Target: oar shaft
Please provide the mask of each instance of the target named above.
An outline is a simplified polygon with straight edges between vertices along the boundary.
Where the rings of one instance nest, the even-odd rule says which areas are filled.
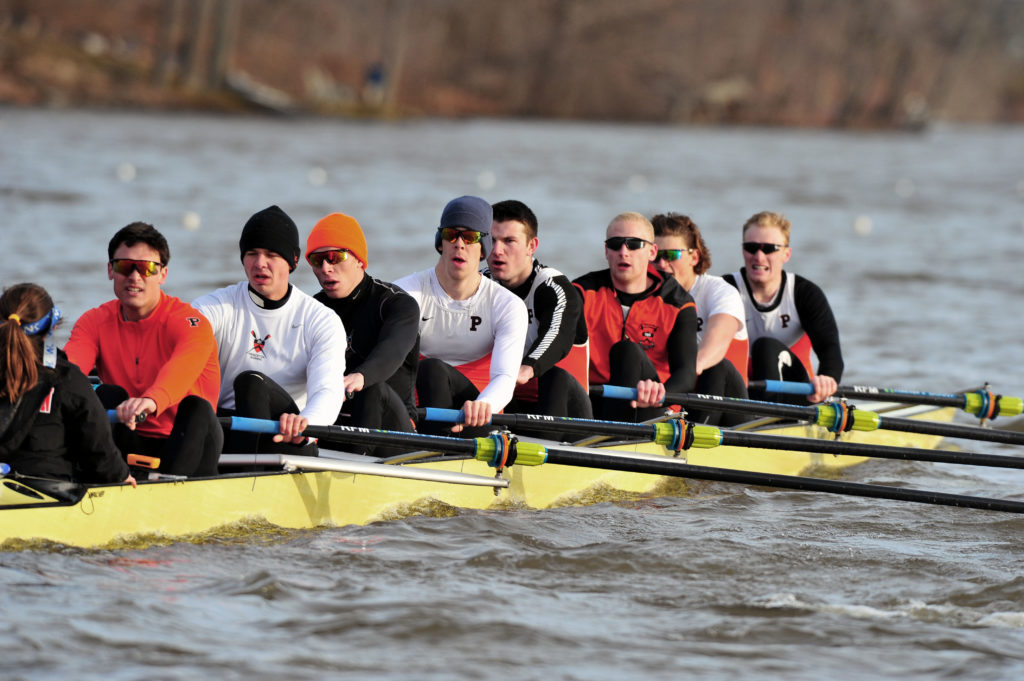
[[[884,416],[880,416],[880,428],[897,431],[934,435],[953,438],[959,438],[1018,445],[1024,444],[1024,433],[1000,429],[966,425],[951,424],[920,420]]]
[[[1016,513],[1024,513],[1024,502],[959,495],[946,493],[831,480],[723,469],[685,464],[671,459],[661,461],[639,460],[607,454],[553,447],[548,447],[546,463],[590,467],[732,483],[884,499]]]
[[[869,411],[850,409],[854,430],[868,430],[882,429],[1009,444],[1024,444],[1024,433],[984,427],[944,423],[879,415]],[[824,405],[803,407],[735,398],[681,393],[667,393],[664,400],[666,404],[676,404],[713,410],[756,414],[813,421],[820,425],[831,419],[830,413],[840,409],[842,405]],[[592,387],[590,391],[610,397],[624,399],[635,399],[636,389],[605,385]]]
[[[840,385],[834,394],[839,397],[848,398],[860,397],[911,404],[954,407],[983,418],[994,418],[998,416],[1016,416],[1021,414],[1024,407],[1024,401],[1017,397],[996,395],[985,389],[978,389],[957,393],[939,393],[881,388],[870,386]],[[810,395],[814,393],[814,387],[811,383],[773,380],[751,382],[748,387],[762,389],[767,392],[800,395]]]
[[[641,424],[529,414],[492,414],[490,423],[510,428],[532,428],[538,430],[579,433],[585,435],[610,435],[622,437],[633,437],[654,440],[656,428],[649,424]],[[433,408],[419,409],[424,420],[457,424],[463,422],[464,416],[461,410]]]
[[[812,406],[801,406],[707,395],[684,393],[667,393],[664,400],[665,404],[677,404],[687,407],[693,407],[712,410],[767,416],[774,416],[799,420],[816,420],[818,416],[817,408]],[[636,398],[636,389],[620,386],[600,385],[591,387],[590,392],[607,398],[632,400]]]
[[[961,394],[948,394],[900,391],[863,386],[839,385],[834,395],[841,397],[861,397],[886,400],[902,403],[957,407],[961,409],[965,407],[965,397]],[[792,381],[766,380],[764,381],[751,381],[747,387],[751,389],[759,389],[769,393],[797,395],[814,395],[814,386],[810,383]]]
[[[1018,457],[978,453],[877,445],[863,443],[751,433],[741,431],[723,430],[721,444],[725,446],[735,446],[779,450],[788,450],[839,455],[859,456],[900,460],[932,462],[1016,469],[1024,469],[1024,457]]]

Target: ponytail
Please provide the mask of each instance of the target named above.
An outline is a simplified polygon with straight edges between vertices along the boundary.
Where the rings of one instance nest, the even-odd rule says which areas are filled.
[[[26,283],[13,286],[5,290],[0,299],[0,398],[12,404],[37,383],[39,375],[40,348],[44,334],[29,336],[23,326],[30,326],[52,313],[53,303],[48,293],[41,286]]]

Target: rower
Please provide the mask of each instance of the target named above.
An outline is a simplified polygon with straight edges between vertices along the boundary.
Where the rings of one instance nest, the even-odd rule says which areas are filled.
[[[392,431],[411,431],[416,414],[414,391],[419,349],[419,309],[415,300],[395,285],[372,277],[365,271],[368,264],[368,248],[363,230],[355,219],[341,213],[331,213],[317,222],[307,239],[305,257],[322,287],[314,298],[336,312],[348,334],[343,383],[346,393],[346,400],[336,423]],[[362,449],[368,454],[372,448]]]
[[[124,482],[135,486],[136,482],[114,442],[105,410],[82,371],[53,344],[51,336],[62,316],[45,289],[35,284],[25,283],[8,287],[0,297],[0,403],[0,462],[14,474],[54,480],[99,483]]]
[[[687,216],[676,213],[654,215],[652,219],[658,250],[655,263],[659,270],[673,277],[695,300],[697,317],[696,393],[746,399],[748,395],[746,385],[748,347],[743,304],[736,289],[719,277],[706,273],[711,265],[711,254],[697,225]],[[726,426],[735,425],[745,420],[743,416],[724,412],[710,412],[703,410],[689,410],[687,420]]]
[[[592,419],[592,408],[587,392],[588,353],[587,334],[579,292],[564,274],[539,262],[535,256],[539,244],[537,218],[531,209],[520,201],[506,200],[492,205],[491,248],[487,256],[488,268],[483,273],[523,299],[528,311],[529,321],[525,350],[519,370],[513,399],[505,411]]]
[[[659,415],[666,392],[688,392],[696,383],[697,317],[694,299],[670,276],[666,276],[653,266],[657,251],[653,225],[641,213],[627,212],[616,216],[607,226],[604,253],[610,268],[588,273],[573,282],[583,294],[585,318],[590,338],[590,381],[592,385],[636,386],[637,398],[629,403],[612,399],[594,398],[594,413],[599,418],[619,421],[652,419]]]
[[[490,420],[491,414],[501,411],[512,398],[521,363],[528,325],[527,310],[521,299],[491,279],[483,277],[478,268],[486,255],[485,240],[492,225],[492,208],[483,198],[463,195],[445,205],[434,239],[435,249],[441,254],[435,267],[406,276],[395,282],[419,303],[420,361],[416,382],[419,406],[460,409],[464,412],[464,423],[453,427],[452,432],[462,432],[465,425],[476,435]],[[428,431],[439,427],[425,424]]]
[[[160,459],[160,473],[187,476],[215,476],[224,438],[214,410],[220,382],[217,348],[209,321],[192,306],[161,291],[169,271],[170,249],[164,236],[150,224],[135,221],[118,231],[108,243],[107,277],[112,281],[116,299],[85,312],[73,327],[66,349],[69,359],[87,373],[95,368],[102,383],[96,393],[108,408],[115,408],[120,422],[113,427],[114,439],[121,451]]]
[[[333,424],[339,415],[344,397],[345,347],[338,340],[347,337],[340,318],[329,309],[289,283],[289,276],[297,265],[301,253],[298,230],[293,220],[276,204],[252,215],[244,226],[239,242],[240,254],[247,280],[197,298],[193,304],[209,318],[217,339],[222,375],[218,410],[219,414],[278,420],[280,432],[269,441],[261,436],[232,432],[224,449],[230,452],[256,452],[316,455],[318,449],[301,434],[310,423],[318,425]]]
[[[782,267],[791,258],[790,236],[791,222],[780,214],[766,211],[755,214],[742,227],[744,268],[723,278],[737,288],[744,303],[750,344],[750,377],[751,381],[778,380],[813,383],[814,393],[807,398],[812,402],[820,402],[836,391],[844,369],[838,328],[827,298],[817,285],[798,275],[789,275]],[[811,356],[812,349],[819,362],[817,374],[812,371]],[[751,398],[764,399],[764,392],[751,390]],[[771,399],[802,399],[798,396],[778,396]]]

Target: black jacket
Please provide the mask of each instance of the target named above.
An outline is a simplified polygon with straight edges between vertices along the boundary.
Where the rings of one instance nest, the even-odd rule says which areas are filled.
[[[346,373],[362,373],[367,387],[385,380],[405,403],[411,417],[415,415],[414,389],[419,358],[419,306],[413,298],[400,288],[366,274],[348,297],[337,299],[330,298],[322,290],[313,297],[340,315],[348,337],[346,356]]]
[[[53,370],[39,365],[39,381],[13,408],[5,401],[0,402],[0,462],[9,463],[14,473],[53,479],[97,483],[120,482],[128,478],[129,470],[113,440],[108,416],[87,379],[77,366],[70,364],[64,352],[59,352],[56,366]]]

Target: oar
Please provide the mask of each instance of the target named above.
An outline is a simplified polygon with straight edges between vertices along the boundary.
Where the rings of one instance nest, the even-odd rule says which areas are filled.
[[[650,424],[642,424],[526,414],[496,414],[491,416],[491,423],[513,429],[528,428],[558,432],[573,432],[585,435],[603,434],[654,442],[674,451],[692,448],[705,449],[724,446],[800,451],[817,453],[970,465],[1017,469],[1024,469],[1024,457],[900,447],[725,430],[712,426],[687,423],[679,419]],[[459,424],[464,417],[460,410],[427,408],[422,410],[425,420]]]
[[[1018,397],[996,395],[987,390],[968,391],[961,393],[944,393],[922,392],[854,385],[840,385],[834,394],[844,398],[861,397],[886,400],[903,403],[954,407],[984,419],[990,420],[1000,416],[1018,416],[1024,411],[1024,400]],[[814,385],[809,383],[772,380],[751,382],[748,387],[783,394],[808,395],[814,394]]]
[[[869,431],[882,429],[1010,444],[1024,444],[1024,433],[980,427],[883,416],[871,411],[859,410],[841,403],[837,403],[803,406],[707,395],[682,393],[668,393],[665,397],[665,403],[682,405],[687,407],[780,417],[811,421],[833,432],[843,432],[848,430]],[[620,386],[600,385],[591,387],[591,393],[614,399],[636,399],[636,389]]]
[[[498,487],[508,487],[508,480],[453,472],[418,468],[418,469],[369,462],[341,461],[334,459],[296,455],[274,454],[270,455],[256,454],[241,455],[221,454],[221,461],[226,465],[281,465],[287,470],[297,469],[331,471],[467,485]],[[407,434],[360,429],[360,433],[339,440],[338,431],[347,432],[347,427],[337,426],[309,426],[303,433],[310,437],[322,437],[327,441],[372,444],[410,444],[414,447],[424,446],[421,441],[399,442],[399,436]],[[240,417],[220,417],[221,425],[234,430],[257,433],[276,434],[280,431],[278,421]],[[129,464],[155,468],[159,466],[160,460],[129,455]],[[120,422],[115,410],[108,410],[108,418],[113,422]],[[441,438],[459,443],[467,442],[459,438]],[[472,455],[477,450],[464,450]]]
[[[327,441],[367,444],[393,444],[417,446],[458,453],[469,453],[492,466],[555,464],[686,478],[875,498],[881,498],[922,503],[1018,513],[1024,513],[1024,502],[858,483],[749,472],[685,464],[678,460],[661,456],[587,448],[546,446],[540,443],[519,441],[503,433],[484,438],[467,439],[373,430],[344,426],[310,426],[303,434]],[[278,425],[275,421],[231,417],[229,427],[252,432],[275,433]]]

